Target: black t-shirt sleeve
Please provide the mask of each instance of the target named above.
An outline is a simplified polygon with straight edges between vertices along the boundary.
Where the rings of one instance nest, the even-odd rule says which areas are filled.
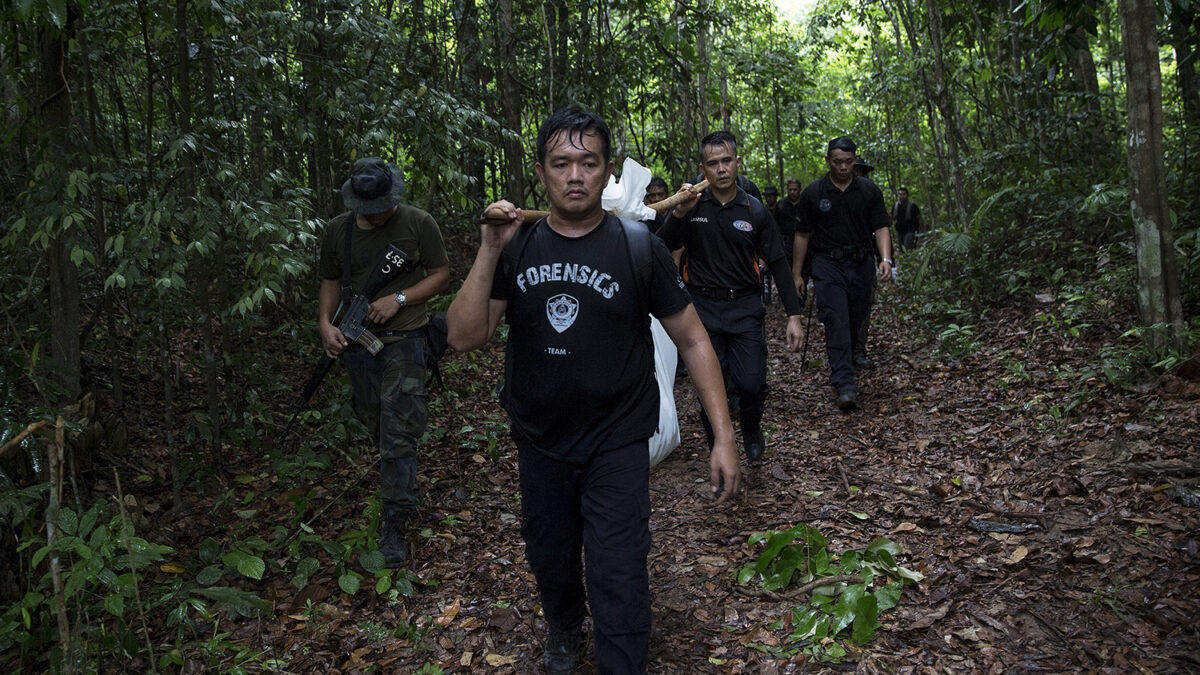
[[[673,315],[687,307],[691,300],[678,269],[665,244],[656,237],[651,237],[652,273],[650,293],[650,311],[655,317],[662,318]]]
[[[496,265],[493,277],[491,291],[490,295],[491,299],[509,301],[512,285],[512,276],[511,271],[515,263],[509,255],[509,250],[506,248]]]

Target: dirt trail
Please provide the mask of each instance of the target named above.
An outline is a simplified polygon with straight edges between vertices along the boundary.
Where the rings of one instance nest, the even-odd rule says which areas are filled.
[[[772,392],[765,418],[770,448],[762,466],[747,471],[746,489],[734,505],[710,507],[705,498],[707,465],[693,397],[685,380],[677,387],[684,443],[653,472],[651,570],[655,623],[650,672],[788,672],[819,668],[867,672],[960,671],[1200,671],[1197,590],[1200,586],[1200,517],[1181,501],[1198,489],[1182,462],[1197,462],[1197,404],[1156,393],[1130,394],[1080,374],[1094,350],[1064,343],[1032,327],[1021,310],[993,313],[976,346],[957,357],[941,356],[917,336],[913,320],[901,314],[901,288],[883,292],[870,345],[877,365],[861,379],[861,409],[850,416],[834,409],[824,366],[801,368],[800,357],[782,351],[783,322],[776,304],[768,324]],[[427,585],[400,603],[382,606],[372,592],[341,596],[332,578],[313,577],[327,615],[241,633],[290,662],[291,671],[415,672],[426,664],[438,664],[448,672],[540,672],[542,622],[520,540],[515,459],[491,387],[500,374],[500,354],[495,350],[453,360],[446,378],[451,390],[434,408],[444,430],[422,449],[425,502],[414,570]],[[878,639],[834,665],[806,664],[806,656],[780,657],[790,604],[734,594],[733,572],[751,558],[747,536],[801,521],[822,529],[836,553],[888,536],[903,547],[902,564],[927,575],[922,585],[906,589],[899,606],[883,614]],[[306,595],[278,586],[277,616],[298,615]],[[359,518],[369,480],[347,496],[346,519]],[[819,327],[815,325],[809,358],[824,358]],[[390,633],[372,636],[367,622],[377,622]]]

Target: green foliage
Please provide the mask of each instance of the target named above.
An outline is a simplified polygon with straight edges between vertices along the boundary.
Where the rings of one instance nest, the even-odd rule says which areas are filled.
[[[845,648],[834,640],[850,627],[850,639],[857,644],[865,644],[874,640],[879,614],[897,605],[904,585],[918,583],[924,578],[921,574],[900,566],[895,559],[901,552],[898,544],[880,537],[863,549],[847,551],[838,558],[828,553],[826,537],[814,527],[801,523],[787,529],[753,534],[746,544],[751,547],[763,546],[754,560],[737,571],[737,583],[745,585],[757,579],[762,588],[769,590],[785,590],[792,585],[819,582],[821,578],[845,575],[861,578],[862,583],[832,582],[812,589],[810,602],[793,608],[791,625],[793,630],[785,639],[787,645],[776,650],[785,655],[802,650],[820,661],[835,662],[845,655]],[[876,584],[876,577],[882,578],[884,583]]]

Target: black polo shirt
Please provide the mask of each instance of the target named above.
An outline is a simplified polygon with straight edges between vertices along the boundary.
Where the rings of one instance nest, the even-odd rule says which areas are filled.
[[[682,219],[675,216],[673,209],[658,234],[672,251],[684,247],[683,278],[692,287],[744,290],[758,289],[764,272],[759,266],[759,259],[764,260],[773,270],[783,261],[780,268],[786,272],[787,264],[774,221],[765,205],[739,188],[732,200],[722,205],[713,195],[711,189],[703,190],[698,202]],[[784,305],[789,314],[799,314],[800,308],[794,292],[789,296],[784,292]],[[785,281],[790,283],[790,274],[785,274]]]
[[[874,232],[889,227],[889,218],[881,190],[871,182],[860,177],[853,177],[850,184],[844,191],[835,186],[828,174],[809,184],[801,194],[796,232],[802,234],[807,233],[811,235],[807,249],[814,254],[845,248],[855,248],[870,251],[874,250]]]

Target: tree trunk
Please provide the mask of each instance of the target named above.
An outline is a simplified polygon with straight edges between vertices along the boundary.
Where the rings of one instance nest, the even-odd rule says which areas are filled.
[[[80,293],[78,268],[70,257],[77,240],[74,226],[60,229],[56,226],[48,248],[51,318],[51,355],[55,370],[52,377],[58,388],[54,395],[56,404],[76,400],[81,392],[80,369]],[[69,33],[52,28],[41,28],[38,32],[39,59],[38,64],[40,85],[37,98],[45,154],[36,160],[48,162],[44,180],[58,195],[66,195],[66,167],[72,164],[64,159],[71,154],[70,128],[72,111],[71,98],[67,82]]]
[[[473,110],[478,110],[482,107],[480,73],[480,60],[483,49],[480,41],[479,12],[476,0],[461,0],[456,42],[458,47],[457,61],[461,66],[457,86],[460,99]],[[466,189],[466,194],[476,208],[482,208],[484,200],[484,162],[483,151],[472,144],[464,144],[461,155],[463,171],[470,181]]]
[[[1138,264],[1138,304],[1143,325],[1153,327],[1145,333],[1148,345],[1155,354],[1165,354],[1170,348],[1182,352],[1184,345],[1184,326],[1172,227],[1168,209],[1162,126],[1161,76],[1156,29],[1156,9],[1154,0],[1118,0],[1118,7],[1121,17],[1126,75],[1128,161],[1132,217],[1134,222]]]
[[[522,101],[517,77],[515,52],[516,38],[512,0],[499,0],[499,30],[498,61],[501,65],[499,82],[502,113],[506,128],[512,135],[503,138],[506,172],[505,190],[507,198],[517,204],[524,206],[525,190],[525,160],[523,154],[523,146],[520,139],[523,134],[522,115]]]
[[[950,89],[950,82],[945,68],[942,19],[941,9],[937,0],[925,0],[929,15],[929,28],[934,60],[934,73],[936,88],[936,100],[945,128],[945,134],[954,198],[955,216],[961,222],[965,222],[968,210],[965,188],[965,177],[960,154],[967,149],[958,124],[956,103]]]

